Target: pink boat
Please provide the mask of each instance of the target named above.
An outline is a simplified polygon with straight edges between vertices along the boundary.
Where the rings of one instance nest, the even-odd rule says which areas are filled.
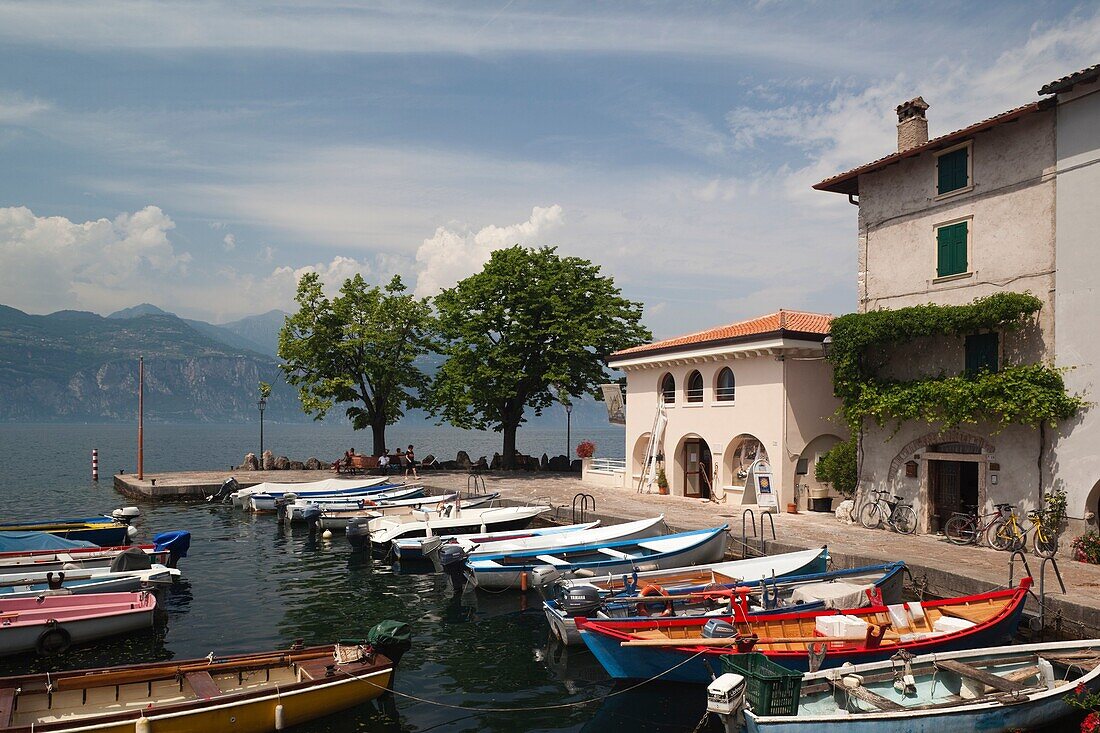
[[[29,652],[41,654],[53,654],[65,651],[72,645],[153,627],[156,602],[154,594],[145,591],[139,592],[72,595],[54,595],[0,600],[0,656]]]

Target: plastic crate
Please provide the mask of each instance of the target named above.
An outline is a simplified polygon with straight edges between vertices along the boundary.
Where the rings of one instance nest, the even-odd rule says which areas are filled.
[[[744,677],[746,681],[745,697],[754,712],[760,715],[793,715],[797,713],[801,689],[802,673],[790,670],[768,659],[766,655],[756,652],[725,655],[722,660],[725,671],[735,673]]]

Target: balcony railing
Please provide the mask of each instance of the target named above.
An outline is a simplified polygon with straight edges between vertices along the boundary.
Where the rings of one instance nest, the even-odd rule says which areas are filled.
[[[588,469],[590,472],[609,473],[621,473],[626,471],[626,459],[596,458],[592,458]]]

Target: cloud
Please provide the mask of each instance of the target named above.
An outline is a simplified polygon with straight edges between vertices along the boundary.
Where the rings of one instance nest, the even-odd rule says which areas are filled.
[[[226,251],[231,251],[235,249],[236,245],[236,238],[234,234],[228,232],[223,239],[223,244]]]
[[[147,275],[161,276],[185,274],[191,257],[188,253],[177,253],[167,235],[176,225],[158,206],[148,206],[133,213],[121,213],[111,220],[105,218],[77,223],[60,216],[38,216],[26,207],[0,208],[0,283],[5,301],[24,308],[41,311],[79,307],[96,309],[114,304],[116,295],[127,293]]]
[[[49,109],[51,105],[47,102],[36,98],[28,98],[16,93],[6,93],[0,90],[0,125],[21,123]]]
[[[528,221],[506,226],[488,225],[475,232],[463,228],[438,227],[432,237],[425,239],[416,252],[417,276],[415,294],[421,297],[436,295],[440,289],[453,286],[457,281],[478,271],[488,260],[492,251],[514,245],[546,244],[540,238],[563,222],[562,206],[555,204],[548,207],[534,207]]]

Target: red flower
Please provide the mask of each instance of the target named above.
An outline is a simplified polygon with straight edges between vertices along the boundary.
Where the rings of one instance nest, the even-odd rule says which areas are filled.
[[[1100,713],[1092,712],[1084,719],[1081,725],[1081,733],[1098,733],[1100,730]]]
[[[1075,694],[1079,696],[1085,694],[1086,688],[1083,683],[1078,683],[1075,688]]]

